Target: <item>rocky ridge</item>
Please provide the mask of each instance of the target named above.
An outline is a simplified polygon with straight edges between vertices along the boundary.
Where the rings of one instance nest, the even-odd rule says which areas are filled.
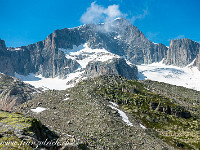
[[[129,125],[125,123],[117,110],[110,107],[111,103],[109,103],[115,99],[107,99],[106,95],[100,95],[96,90],[103,88],[102,84],[113,86],[110,82],[113,82],[117,84],[122,84],[127,81],[125,78],[119,77],[114,78],[109,76],[110,77],[102,77],[92,78],[82,82],[73,88],[65,91],[47,91],[33,100],[25,103],[17,110],[25,114],[29,115],[38,119],[50,129],[56,132],[60,137],[64,137],[73,136],[77,141],[81,142],[86,145],[90,149],[158,149],[172,149],[174,148],[163,142],[153,134],[150,130],[144,128],[140,124],[133,116],[126,112],[126,114],[132,125]],[[40,113],[35,113],[29,110],[32,108],[36,108],[40,106],[48,109]],[[123,110],[120,106],[118,109]]]
[[[192,63],[200,69],[199,56],[199,50],[200,44],[191,40],[187,39],[171,40],[169,49],[164,45],[160,43],[159,44],[155,44],[148,40],[140,30],[136,27],[131,24],[125,19],[121,18],[102,24],[88,24],[80,26],[75,28],[67,29],[67,28],[55,31],[51,34],[44,40],[27,46],[23,46],[18,48],[6,48],[4,40],[0,40],[0,48],[1,52],[0,57],[1,58],[0,69],[1,72],[13,76],[15,72],[22,75],[27,75],[30,73],[40,74],[45,77],[57,77],[64,78],[68,74],[75,71],[80,65],[75,59],[66,58],[65,55],[61,49],[65,49],[69,52],[75,46],[79,46],[82,44],[87,43],[90,48],[93,49],[98,48],[102,49],[103,48],[110,52],[121,56],[129,61],[133,64],[149,64],[155,62],[159,62],[164,59],[166,64],[171,64],[176,65],[181,67],[186,66]]]

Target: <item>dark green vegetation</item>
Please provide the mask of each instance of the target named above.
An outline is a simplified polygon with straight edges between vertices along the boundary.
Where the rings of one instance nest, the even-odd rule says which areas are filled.
[[[145,81],[141,81],[145,86],[146,87],[155,93],[164,95],[167,97],[168,97],[175,101],[174,102],[179,104],[179,105],[183,106],[189,110],[194,114],[199,115],[200,113],[200,92],[190,89],[185,88],[180,86],[176,86],[160,82],[148,80],[143,80]]]
[[[41,141],[45,141],[46,139],[54,141],[58,138],[56,134],[55,134],[49,130],[45,126],[41,124],[41,122],[33,118],[27,117],[24,116],[18,113],[12,113],[1,111],[0,112],[0,149],[19,150],[30,150],[37,147],[38,142]],[[42,145],[38,145],[39,147]]]
[[[200,148],[200,130],[199,132],[200,127],[199,110],[194,108],[199,108],[199,103],[194,99],[190,99],[191,95],[191,90],[181,87],[177,87],[157,82],[153,86],[154,81],[149,81],[149,85],[147,82],[143,83],[127,80],[120,77],[105,77],[101,78],[97,78],[94,82],[98,86],[94,88],[93,92],[102,96],[106,99],[118,103],[124,109],[128,112],[132,114],[135,118],[141,121],[145,126],[154,130],[157,134],[157,136],[161,138],[165,141],[177,148],[186,149],[196,149]],[[193,91],[197,96],[200,92]],[[151,87],[151,90],[147,90],[147,88]],[[173,91],[173,88],[176,88],[176,91]],[[193,103],[197,104],[193,107]],[[90,81],[86,81],[85,85],[86,84]],[[159,91],[159,94],[157,93],[155,91]],[[176,94],[176,96],[172,95]]]

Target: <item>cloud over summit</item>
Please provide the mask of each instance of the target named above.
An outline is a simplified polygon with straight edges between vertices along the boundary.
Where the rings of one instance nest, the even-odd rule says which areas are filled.
[[[94,1],[88,9],[87,7],[87,10],[81,17],[80,21],[85,24],[95,23],[106,22],[107,22],[116,18],[117,17],[123,17],[126,15],[122,13],[119,9],[119,5],[111,5],[106,8],[97,4]]]

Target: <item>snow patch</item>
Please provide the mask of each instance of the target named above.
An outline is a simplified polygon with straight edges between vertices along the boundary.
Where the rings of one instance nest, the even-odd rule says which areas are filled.
[[[68,97],[63,100],[64,101],[66,101],[70,99],[69,97]]]
[[[107,105],[113,109],[117,110],[120,115],[121,116],[123,121],[129,126],[133,126],[133,125],[129,120],[126,114],[122,111],[115,107],[117,106],[118,108],[118,105],[112,102],[109,102],[113,105]]]
[[[22,48],[18,47],[13,50],[17,51],[22,50],[20,49]]]
[[[142,129],[146,129],[146,127],[144,125],[140,124],[139,124]]]
[[[42,107],[38,107],[34,109],[30,109],[32,112],[39,113],[47,109]]]
[[[113,106],[118,107],[119,107],[118,104],[114,103],[115,102],[110,102]]]

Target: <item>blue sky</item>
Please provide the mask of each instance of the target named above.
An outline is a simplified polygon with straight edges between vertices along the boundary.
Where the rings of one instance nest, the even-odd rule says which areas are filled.
[[[139,28],[139,30],[143,32],[147,38],[156,43],[162,43],[169,46],[170,39],[187,38],[200,42],[200,0],[96,0],[94,4],[94,0],[0,0],[0,38],[6,41],[6,45],[9,47],[13,46],[14,47],[26,45],[43,40],[56,29],[69,28],[75,27],[88,22],[80,19],[91,7],[93,3],[95,6],[104,10],[109,10],[110,6],[118,6],[115,7],[120,15],[125,16],[131,23]],[[105,17],[104,19],[95,20],[97,21],[105,21]]]

